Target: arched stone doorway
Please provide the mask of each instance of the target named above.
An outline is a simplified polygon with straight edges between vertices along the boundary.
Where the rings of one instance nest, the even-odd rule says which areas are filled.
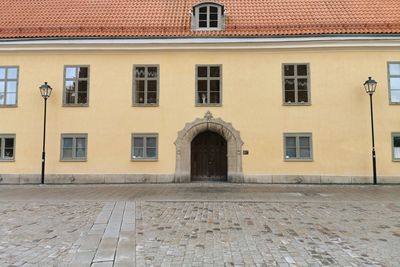
[[[227,141],[220,135],[212,131],[204,131],[196,136],[191,143],[191,181],[227,181]]]
[[[176,159],[175,182],[191,182],[191,144],[193,139],[198,135],[203,132],[209,131],[217,133],[225,139],[227,144],[227,182],[243,182],[242,163],[242,148],[243,142],[238,131],[233,128],[232,124],[226,122],[219,118],[213,118],[213,115],[208,111],[204,116],[204,118],[196,118],[192,123],[187,123],[183,129],[178,132],[178,136],[175,142],[176,148]]]

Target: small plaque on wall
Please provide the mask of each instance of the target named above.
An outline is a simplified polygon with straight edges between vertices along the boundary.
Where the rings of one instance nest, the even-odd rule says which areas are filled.
[[[243,155],[249,155],[249,151],[247,150],[243,150]]]

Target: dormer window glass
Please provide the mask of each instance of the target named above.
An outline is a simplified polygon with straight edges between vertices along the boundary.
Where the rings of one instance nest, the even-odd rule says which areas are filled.
[[[222,30],[224,25],[223,5],[215,4],[204,3],[193,7],[192,26],[194,30]]]

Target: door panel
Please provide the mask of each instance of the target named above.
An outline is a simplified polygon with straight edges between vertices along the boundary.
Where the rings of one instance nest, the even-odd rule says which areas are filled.
[[[213,181],[222,181],[227,179],[227,145],[226,141],[223,137],[216,133],[207,131],[200,134],[193,139],[191,146],[191,174],[192,180]]]

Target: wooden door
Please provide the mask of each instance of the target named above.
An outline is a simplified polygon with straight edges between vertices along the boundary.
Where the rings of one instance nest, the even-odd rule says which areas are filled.
[[[225,181],[227,178],[227,143],[225,139],[218,134],[213,132],[207,131],[200,134],[194,138],[191,144],[191,176],[192,180],[205,181]]]

